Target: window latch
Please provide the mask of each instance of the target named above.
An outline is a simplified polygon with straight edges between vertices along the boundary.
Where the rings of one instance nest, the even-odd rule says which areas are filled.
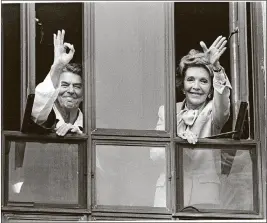
[[[238,33],[239,32],[239,28],[237,27],[233,30],[235,31],[232,31],[228,37],[227,41],[228,43],[230,39],[233,35]]]

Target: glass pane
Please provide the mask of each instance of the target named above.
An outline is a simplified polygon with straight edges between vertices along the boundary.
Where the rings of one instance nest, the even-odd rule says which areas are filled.
[[[160,206],[165,207],[166,193],[166,184],[165,180],[166,172],[166,167],[165,148],[155,147],[127,146],[97,145],[96,148],[96,203],[99,205],[116,205],[139,206]]]
[[[9,156],[9,195],[8,200],[14,202],[24,202],[47,203],[55,203],[78,204],[78,179],[79,175],[78,162],[78,145],[72,144],[47,143],[27,142],[28,143],[20,142],[11,142],[11,146]],[[25,145],[24,161],[22,152]]]
[[[165,51],[164,46],[164,10],[163,3],[129,3],[95,3],[95,57],[96,65],[95,69],[96,73],[96,127],[101,128],[134,129],[143,130],[151,130],[155,129],[158,118],[158,111],[160,106],[164,104],[164,55]]]
[[[184,207],[192,206],[198,209],[218,209],[242,211],[253,211],[253,180],[252,161],[250,153],[250,150],[229,150],[192,148],[184,148],[183,152],[184,200]]]

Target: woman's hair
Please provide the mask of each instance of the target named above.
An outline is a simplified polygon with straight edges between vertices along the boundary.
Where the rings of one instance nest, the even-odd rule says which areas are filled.
[[[213,78],[213,74],[212,67],[207,58],[205,54],[197,50],[194,49],[190,50],[188,54],[181,58],[179,65],[177,68],[176,75],[176,86],[177,90],[182,91],[184,88],[184,81],[187,69],[191,67],[201,67],[208,71],[209,75],[210,73],[211,81]]]
[[[82,65],[78,63],[70,63],[66,65],[63,69],[64,72],[70,72],[78,75],[82,77]]]

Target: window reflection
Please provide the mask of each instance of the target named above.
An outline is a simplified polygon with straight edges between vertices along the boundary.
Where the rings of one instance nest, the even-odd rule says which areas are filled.
[[[253,185],[252,168],[252,164],[250,152],[242,150],[238,150],[235,155],[229,175],[222,175],[222,188],[221,192],[222,206],[223,209],[238,210],[253,210]]]
[[[160,174],[167,174],[162,167],[150,159],[150,150],[153,149],[149,147],[133,146],[124,146],[102,145],[96,145],[97,166],[96,171],[96,203],[99,205],[110,205],[143,206],[154,206],[154,197],[156,190],[157,181]],[[165,166],[166,159],[164,157],[161,163]],[[155,148],[161,150],[165,151],[165,148]]]
[[[183,158],[184,200],[184,207],[192,206],[198,209],[221,209],[241,211],[253,211],[253,185],[252,162],[249,150],[237,150],[234,156],[229,159],[230,153],[221,154],[221,150],[203,149],[200,148],[196,149],[184,148]],[[227,166],[227,171],[223,170]]]
[[[115,3],[110,4],[100,3],[95,4],[95,31],[96,91],[96,124],[97,128],[133,129],[139,130],[154,130],[157,119],[158,109],[160,105],[164,105],[164,56],[165,52],[164,45],[164,3],[134,3],[132,2],[127,4]]]
[[[8,200],[14,202],[54,203],[78,204],[78,178],[79,174],[78,167],[78,145],[72,144],[46,143],[27,142],[26,145],[24,161],[22,168],[16,168],[15,159],[15,142],[11,142],[11,146],[9,156],[9,195]]]

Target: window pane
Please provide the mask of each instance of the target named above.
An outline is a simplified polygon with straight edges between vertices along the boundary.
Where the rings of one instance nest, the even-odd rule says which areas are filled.
[[[55,203],[78,204],[78,179],[79,175],[78,162],[78,145],[72,144],[47,143],[27,142],[11,142],[11,146],[9,156],[9,195],[8,200],[12,202],[23,202],[46,203]],[[19,159],[17,155],[23,146],[26,145],[23,165],[20,169],[19,167],[21,163],[21,154]]]
[[[221,150],[219,149],[183,148],[183,173],[184,185],[183,183],[184,191],[184,207],[193,206],[198,209],[219,209],[241,211],[253,211],[253,180],[254,182],[252,167],[252,161],[249,148],[245,148],[249,150]]]
[[[96,73],[96,127],[101,128],[133,129],[146,130],[150,130],[155,129],[158,118],[158,110],[160,106],[164,104],[164,10],[163,3],[95,3],[95,57],[96,65],[95,69]]]
[[[156,148],[149,147],[131,146],[97,145],[96,148],[96,203],[99,205],[116,205],[139,206],[167,206],[156,199],[155,194],[161,194],[160,199],[166,200],[166,188],[165,184],[166,168],[165,148],[156,147]]]

